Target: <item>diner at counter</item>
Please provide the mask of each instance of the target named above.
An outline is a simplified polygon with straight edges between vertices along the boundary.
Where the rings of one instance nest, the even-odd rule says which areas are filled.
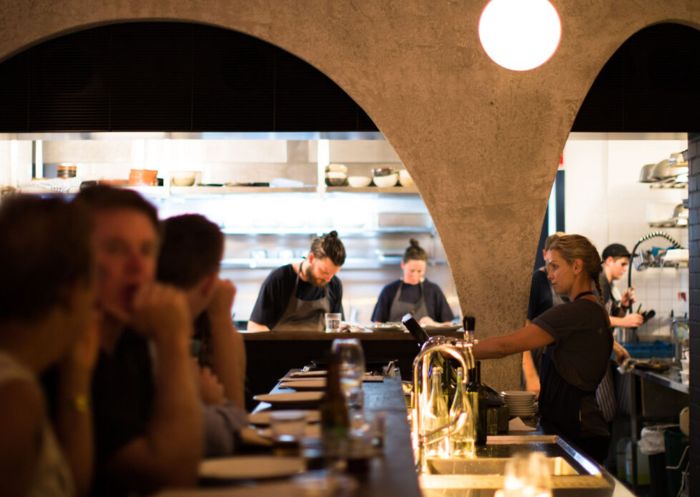
[[[334,230],[313,240],[307,257],[300,262],[284,265],[271,272],[262,284],[259,294],[248,322],[248,331],[323,331],[325,327],[324,317],[325,313],[339,313],[343,316],[342,297],[343,290],[341,280],[336,276],[346,259],[345,247]]]
[[[380,323],[387,322],[399,322],[405,314],[410,313],[417,319],[422,326],[430,326],[449,325],[454,317],[451,309],[440,287],[426,278],[428,255],[415,239],[410,239],[410,244],[405,251],[401,262],[402,278],[387,285],[382,289],[372,314],[371,321]]]

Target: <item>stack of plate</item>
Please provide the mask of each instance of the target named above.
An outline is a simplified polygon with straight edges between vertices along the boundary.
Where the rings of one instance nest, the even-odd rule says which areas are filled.
[[[519,391],[506,391],[501,393],[509,409],[509,413],[511,417],[517,416],[520,417],[529,417],[536,414],[535,395],[533,392]]]

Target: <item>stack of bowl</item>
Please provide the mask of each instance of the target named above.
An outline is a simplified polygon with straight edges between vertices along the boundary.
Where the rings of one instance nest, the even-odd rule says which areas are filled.
[[[345,186],[347,181],[347,167],[342,164],[329,164],[325,170],[325,181],[327,186]]]
[[[389,168],[376,168],[372,170],[373,182],[377,187],[384,188],[392,187],[396,185],[398,181],[398,173],[395,169]]]
[[[522,417],[530,417],[536,414],[535,396],[535,392],[519,391],[506,391],[501,394],[508,407],[510,416],[513,417],[517,416]]]

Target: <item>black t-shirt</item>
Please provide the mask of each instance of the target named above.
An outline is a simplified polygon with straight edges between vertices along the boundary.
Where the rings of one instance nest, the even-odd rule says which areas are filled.
[[[297,277],[292,265],[290,264],[278,268],[271,272],[262,284],[258,297],[250,317],[251,321],[264,325],[271,329],[277,324],[282,317],[288,305]],[[342,302],[342,283],[335,275],[327,286],[330,311],[343,313]],[[318,287],[299,279],[296,296],[299,299],[308,301],[322,299],[325,295],[325,289]]]
[[[572,302],[553,307],[534,319],[533,323],[551,335],[555,341],[546,347],[546,353],[550,356],[559,375],[568,383],[585,391],[595,391],[607,369],[612,348],[612,337],[609,331],[609,320],[604,308],[595,302],[582,298]]]
[[[428,316],[437,322],[445,322],[450,321],[455,317],[442,291],[438,285],[426,279],[423,283],[423,293],[426,304]],[[402,280],[397,280],[383,287],[370,319],[374,322],[386,322],[390,320],[391,306],[401,284]],[[419,301],[421,294],[420,285],[410,285],[404,283],[401,292],[400,301],[414,304]]]
[[[145,337],[126,329],[119,338],[114,350],[109,354],[101,350],[93,375],[92,386],[92,395],[96,452],[96,467],[98,475],[92,495],[121,495],[117,482],[106,480],[101,472],[114,454],[129,442],[145,433],[152,416],[155,391],[153,380],[153,373],[148,341]]]

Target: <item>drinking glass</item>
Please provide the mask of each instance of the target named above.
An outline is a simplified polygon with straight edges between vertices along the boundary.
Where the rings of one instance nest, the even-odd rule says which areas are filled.
[[[336,333],[340,331],[341,323],[341,313],[325,313],[324,317],[325,319],[325,332],[330,333]]]
[[[334,339],[332,346],[332,351],[339,361],[339,372],[341,387],[346,397],[348,406],[351,411],[357,409],[362,409],[363,405],[363,396],[362,385],[365,368],[365,362],[363,350],[359,339]]]

